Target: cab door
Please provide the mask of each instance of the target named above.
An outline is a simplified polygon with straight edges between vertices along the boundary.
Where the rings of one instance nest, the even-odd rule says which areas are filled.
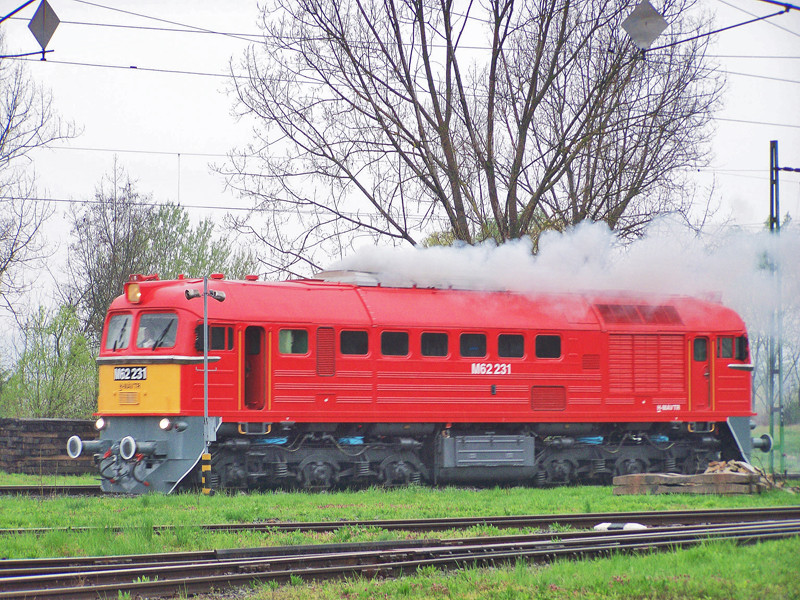
[[[260,410],[264,408],[266,402],[267,380],[267,354],[265,330],[258,326],[247,326],[244,333],[244,344],[242,376],[244,380],[244,408],[252,410]]]
[[[709,336],[696,336],[690,342],[690,410],[706,410],[710,408],[711,388],[711,354]]]

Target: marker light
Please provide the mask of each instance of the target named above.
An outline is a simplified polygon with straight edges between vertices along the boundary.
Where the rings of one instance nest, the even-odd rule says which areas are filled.
[[[139,303],[141,300],[141,295],[140,284],[130,282],[126,284],[126,297],[129,302],[134,303]]]
[[[187,429],[188,425],[185,421],[172,421],[168,418],[165,417],[160,420],[159,424],[159,428],[165,431],[169,431],[174,429],[176,431],[181,432]]]
[[[108,424],[103,417],[99,417],[96,421],[94,425],[95,429],[99,431],[105,430]]]

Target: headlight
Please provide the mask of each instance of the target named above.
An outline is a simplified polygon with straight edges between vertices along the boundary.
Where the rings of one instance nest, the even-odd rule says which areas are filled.
[[[95,429],[99,431],[103,431],[107,426],[108,424],[103,417],[99,417],[96,421],[94,425]]]
[[[159,428],[165,431],[175,430],[181,432],[187,429],[188,425],[185,421],[173,421],[166,417],[159,420]]]
[[[141,299],[141,294],[140,285],[137,283],[128,282],[125,291],[127,300],[132,303],[139,303]]]

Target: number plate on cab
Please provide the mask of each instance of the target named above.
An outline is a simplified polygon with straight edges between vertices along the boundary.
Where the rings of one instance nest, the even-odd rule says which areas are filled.
[[[147,379],[147,367],[114,367],[114,381],[139,381]]]

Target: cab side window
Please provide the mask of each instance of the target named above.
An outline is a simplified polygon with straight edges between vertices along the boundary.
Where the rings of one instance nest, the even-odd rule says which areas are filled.
[[[279,331],[279,352],[282,354],[307,354],[309,349],[308,331],[300,329],[283,329]]]
[[[234,338],[233,327],[229,326],[223,326],[209,325],[209,351],[233,350]],[[203,324],[198,324],[195,329],[195,350],[198,352],[203,352]]]

